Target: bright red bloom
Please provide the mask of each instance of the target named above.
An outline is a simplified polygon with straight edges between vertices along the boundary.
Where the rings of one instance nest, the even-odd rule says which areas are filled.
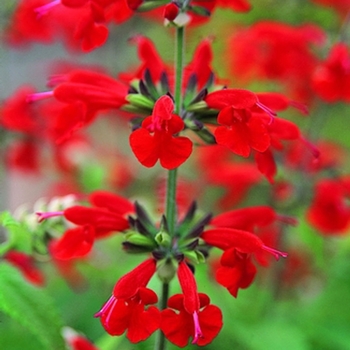
[[[210,229],[205,231],[201,234],[201,238],[208,244],[216,247],[223,250],[234,248],[239,252],[245,254],[259,253],[263,251],[266,251],[272,254],[277,260],[281,257],[286,257],[288,253],[281,252],[265,245],[261,239],[252,233],[247,231],[236,229],[223,227],[219,228]]]
[[[209,305],[210,299],[204,294],[198,294],[196,282],[192,272],[185,261],[179,263],[177,274],[183,295],[178,294],[171,297],[168,301],[168,306],[181,312],[178,315],[174,310],[167,309],[162,311],[161,329],[169,341],[180,347],[185,347],[188,343],[189,339],[192,338],[192,344],[197,344],[201,346],[209,344],[218,334],[222,326],[222,317],[221,310],[217,307],[213,305]]]
[[[211,220],[210,224],[217,227],[223,227],[232,228],[240,230],[253,231],[257,227],[262,227],[267,226],[271,224],[277,220],[291,224],[296,224],[295,219],[279,215],[270,207],[266,206],[255,206],[253,207],[249,207],[237,209],[225,212],[216,216]]]
[[[30,256],[29,256],[24,253],[18,251],[9,251],[4,255],[4,259],[8,262],[14,266],[22,273],[26,280],[35,285],[40,286],[44,285],[44,276],[42,272],[35,265],[34,259]]]
[[[122,335],[127,329],[127,337],[131,342],[136,343],[146,339],[155,331],[160,327],[160,312],[155,306],[150,306],[145,310],[145,305],[155,304],[158,300],[157,296],[152,290],[145,288],[149,281],[156,271],[156,261],[153,259],[148,259],[120,279],[115,285],[112,296],[102,308],[95,316],[100,318],[102,325],[109,334],[114,335]]]
[[[146,339],[159,328],[160,322],[160,311],[154,306],[150,306],[145,310],[146,305],[155,304],[158,300],[157,295],[151,290],[146,288],[140,287],[134,296],[126,299],[118,299],[114,296],[112,296],[102,309],[96,316],[101,318],[101,322],[106,331],[111,335],[120,335],[127,331],[126,336],[133,343],[137,343]]]
[[[67,230],[60,239],[53,241],[50,248],[51,253],[55,258],[65,260],[85,256],[91,251],[95,239],[101,238],[114,232],[120,232],[129,228],[129,223],[126,217],[128,213],[134,212],[134,208],[132,203],[126,199],[108,192],[100,191],[96,191],[90,195],[90,201],[95,207],[73,206],[68,208],[61,212],[45,213],[37,213],[40,221],[55,216],[63,215],[69,221],[79,226]]]
[[[140,128],[134,131],[130,136],[130,145],[135,155],[142,165],[149,167],[154,166],[159,159],[161,166],[167,169],[172,169],[176,168],[186,161],[192,151],[192,143],[188,138],[184,137],[173,136],[181,131],[184,127],[184,123],[180,117],[172,113],[174,108],[173,100],[169,96],[165,95],[156,101],[152,115],[144,119]]]
[[[216,271],[215,277],[217,282],[228,289],[228,290],[232,296],[237,297],[238,291],[240,289],[245,289],[249,287],[253,281],[255,277],[257,270],[254,264],[252,263],[251,258],[248,254],[239,253],[235,248],[230,248],[225,251],[221,257],[220,263],[221,265]]]
[[[350,102],[350,53],[349,49],[345,43],[338,43],[332,47],[332,48],[327,59],[316,68],[312,79],[313,87],[317,95],[327,102],[334,102],[339,101]]]
[[[168,306],[170,309],[163,310],[161,314],[161,329],[168,340],[177,346],[182,348],[187,346],[190,338],[194,340],[191,342],[203,347],[208,344],[218,335],[222,327],[222,314],[220,309],[216,305],[211,305],[209,297],[205,294],[199,292],[199,300],[198,323],[200,324],[201,334],[195,342],[194,324],[193,317],[184,307],[184,296],[180,294],[173,295],[168,301]]]
[[[261,152],[265,152],[270,145],[270,137],[268,133],[265,120],[259,116],[251,113],[251,109],[255,107],[265,108],[259,101],[256,95],[248,90],[236,89],[223,89],[211,93],[206,96],[205,101],[209,108],[220,109],[217,120],[222,126],[217,127],[215,131],[215,136],[217,143],[225,146],[235,153],[244,157],[248,157],[252,149]]]

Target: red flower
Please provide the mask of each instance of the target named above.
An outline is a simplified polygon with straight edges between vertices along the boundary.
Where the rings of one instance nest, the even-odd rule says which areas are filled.
[[[155,331],[160,327],[160,312],[155,306],[150,306],[145,310],[145,305],[155,304],[158,300],[157,296],[152,290],[145,288],[151,278],[156,270],[156,261],[153,259],[148,259],[142,263],[132,271],[122,277],[115,285],[112,296],[102,308],[94,317],[100,317],[102,325],[109,334],[114,335],[120,335],[127,331],[127,337],[131,342],[136,343],[146,339]]]
[[[222,317],[221,310],[217,307],[213,305],[209,305],[210,301],[209,297],[203,293],[198,295],[196,283],[192,272],[184,261],[179,263],[178,272],[178,278],[182,289],[183,295],[179,294],[173,296],[167,301],[170,308],[180,311],[177,313],[173,310],[167,309],[162,311],[161,329],[169,341],[180,347],[185,347],[189,340],[192,336],[192,343],[202,346],[209,344],[218,334],[222,326]]]
[[[327,59],[320,65],[316,69],[313,76],[313,86],[316,93],[318,95],[327,102],[334,102],[339,101],[350,102],[350,51],[346,44],[342,43],[338,43],[332,47],[332,48]]]
[[[267,131],[266,121],[258,115],[251,114],[251,109],[257,106],[263,108],[255,94],[247,90],[235,89],[223,89],[206,95],[205,101],[209,107],[220,110],[217,120],[219,124],[223,125],[216,128],[215,133],[215,137],[218,144],[224,145],[235,153],[244,157],[248,157],[252,149],[263,153],[270,145],[270,137]]]
[[[90,201],[95,207],[73,206],[68,208],[61,212],[43,213],[37,213],[39,220],[43,220],[55,216],[63,215],[67,220],[79,226],[66,231],[61,238],[52,242],[51,247],[51,253],[55,258],[65,260],[85,256],[91,251],[95,239],[104,237],[112,232],[120,232],[129,228],[129,223],[126,217],[127,214],[134,211],[133,204],[124,198],[104,191],[96,191],[90,195]]]
[[[247,231],[230,228],[221,227],[223,228],[218,228],[210,229],[205,231],[201,234],[201,238],[208,244],[216,247],[223,250],[234,248],[240,253],[246,254],[259,253],[263,251],[266,251],[274,255],[277,260],[281,257],[286,257],[288,253],[281,252],[275,249],[269,247],[265,245],[261,239],[252,233]]]
[[[350,208],[346,200],[349,195],[349,193],[345,183],[343,183],[340,179],[336,180],[324,179],[317,184],[315,190],[315,195],[310,207],[307,212],[307,218],[309,223],[325,234],[341,234],[346,232],[350,224]]]
[[[169,341],[179,347],[186,347],[190,338],[193,338],[192,343],[202,346],[209,344],[219,333],[222,327],[222,314],[220,309],[214,305],[211,305],[209,297],[205,294],[199,293],[199,299],[200,303],[197,322],[200,326],[201,334],[196,340],[195,336],[193,316],[187,312],[184,306],[184,296],[180,294],[173,295],[168,301],[168,307],[172,309],[163,309],[161,316],[161,329]]]
[[[234,77],[250,81],[258,79],[271,79],[276,80],[287,87],[288,91],[299,99],[304,100],[310,98],[310,94],[309,85],[305,82],[310,81],[311,75],[317,62],[317,59],[312,51],[311,45],[323,42],[324,35],[320,28],[310,25],[306,25],[295,27],[282,23],[265,21],[257,23],[246,29],[238,32],[231,38],[228,47],[231,62],[230,67],[232,67]]]
[[[184,124],[182,120],[179,116],[172,114],[174,107],[172,99],[168,96],[164,95],[156,101],[152,115],[144,119],[140,128],[130,134],[130,145],[135,155],[142,165],[149,167],[154,166],[159,159],[161,166],[167,169],[172,169],[176,168],[186,161],[192,151],[192,142],[186,137],[172,136],[178,133],[184,128]]]
[[[254,264],[252,263],[251,258],[248,254],[239,253],[235,248],[230,248],[225,251],[221,257],[220,264],[221,265],[216,271],[215,277],[217,282],[223,286],[227,288],[231,295],[237,298],[238,290],[248,288],[254,280],[257,270]]]

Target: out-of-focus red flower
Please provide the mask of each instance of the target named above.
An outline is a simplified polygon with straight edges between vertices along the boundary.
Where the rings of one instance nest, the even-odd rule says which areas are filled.
[[[91,343],[88,339],[81,334],[77,332],[71,328],[67,327],[66,326],[63,330],[63,336],[66,342],[70,347],[73,350],[98,350],[98,348]]]
[[[159,159],[161,166],[167,169],[172,169],[176,168],[186,161],[192,151],[192,143],[188,138],[179,136],[172,136],[178,133],[184,128],[184,124],[181,118],[173,113],[174,107],[172,99],[168,96],[164,95],[157,100],[153,110],[152,115],[144,119],[140,128],[131,133],[130,138],[130,145],[135,155],[141,164],[147,167],[153,167]]]
[[[258,184],[262,177],[255,164],[248,162],[237,161],[235,156],[227,147],[217,145],[198,148],[199,154],[198,165],[203,171],[203,176],[206,182],[224,188],[225,192],[218,202],[219,207],[223,209],[231,208],[238,204],[245,197],[248,192],[254,185]]]
[[[20,2],[14,13],[10,23],[5,33],[5,37],[8,43],[15,45],[20,45],[35,41],[47,43],[59,39],[63,39],[69,48],[78,49],[88,52],[101,46],[106,42],[109,33],[106,24],[113,20],[118,23],[124,22],[133,14],[127,6],[125,0],[109,1],[81,1],[53,0],[49,2],[40,0],[25,0]]]
[[[40,286],[44,285],[45,279],[44,274],[35,265],[34,259],[30,256],[29,256],[24,253],[17,251],[13,250],[7,252],[4,256],[5,260],[17,268],[23,275],[27,281],[35,285]]]
[[[132,343],[136,343],[145,340],[155,331],[160,327],[160,311],[154,306],[150,306],[146,309],[146,305],[155,304],[158,300],[157,295],[151,290],[145,287],[146,286],[156,270],[156,261],[153,259],[148,259],[120,279],[116,284],[114,288],[112,297],[106,303],[99,312],[95,314],[95,317],[100,317],[101,322],[106,331],[112,335],[120,335],[127,331],[127,337]]]
[[[342,179],[323,179],[316,185],[314,198],[307,212],[307,218],[310,224],[320,231],[322,233],[328,235],[344,234],[349,227],[350,221],[350,208],[346,200],[349,196],[348,188],[345,183],[342,182]]]
[[[228,45],[230,65],[233,76],[244,81],[250,81],[258,79],[270,79],[278,81],[287,88],[288,94],[292,94],[293,98],[304,101],[309,99],[311,95],[307,82],[310,81],[312,73],[318,61],[311,48],[312,44],[319,44],[324,40],[324,35],[321,29],[312,25],[305,25],[296,27],[283,23],[265,21],[257,23],[244,30],[239,31],[231,37]]]
[[[312,78],[313,87],[316,93],[319,97],[327,102],[337,102],[339,101],[350,102],[350,52],[348,46],[344,43],[337,43],[331,48],[328,58],[317,66]],[[350,2],[349,7],[350,9]]]
[[[311,0],[315,3],[328,7],[332,7],[338,12],[341,17],[346,16],[347,12],[348,13],[350,6],[350,0]]]

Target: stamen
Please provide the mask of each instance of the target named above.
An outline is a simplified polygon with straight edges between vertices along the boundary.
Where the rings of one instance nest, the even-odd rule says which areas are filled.
[[[106,310],[116,299],[114,295],[112,295],[109,299],[98,312],[94,314],[94,318],[95,316],[96,318],[101,316]]]
[[[277,116],[277,114],[269,108],[258,101],[256,104],[257,106],[267,113],[270,117],[269,126],[273,121],[275,116]]]
[[[294,226],[298,225],[298,220],[296,218],[285,215],[280,215],[278,214],[276,218],[280,221],[289,225]]]
[[[61,0],[55,0],[45,5],[43,5],[34,9],[35,13],[36,13],[38,18],[39,18],[45,15],[54,7],[60,4],[61,2]]]
[[[275,259],[278,260],[279,260],[280,257],[286,258],[288,255],[288,253],[279,251],[270,247],[264,245],[263,244],[262,249],[274,255]]]
[[[68,80],[66,76],[67,75],[62,74],[58,74],[56,75],[52,75],[49,79],[46,85],[48,86],[46,87],[52,88],[56,86],[61,83],[66,82]]]
[[[53,91],[49,91],[45,92],[37,93],[27,95],[26,100],[27,103],[31,103],[37,101],[45,99],[52,97],[53,97],[54,94]]]
[[[45,220],[46,219],[53,217],[59,216],[63,216],[64,212],[62,211],[57,211],[55,212],[38,212],[34,213],[38,216],[38,221],[41,222]]]
[[[203,336],[203,334],[201,330],[199,322],[198,313],[196,311],[193,313],[194,329],[195,332],[194,337],[192,343],[192,344],[196,344],[198,342],[199,338],[202,338]]]

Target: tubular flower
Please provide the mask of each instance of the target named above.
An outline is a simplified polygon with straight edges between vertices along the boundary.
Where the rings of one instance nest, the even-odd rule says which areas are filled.
[[[327,59],[316,68],[313,77],[312,84],[313,82],[313,87],[317,95],[327,102],[335,102],[339,101],[350,102],[350,53],[349,49],[345,43],[338,43],[332,47],[332,48]]]
[[[306,81],[310,81],[312,73],[317,62],[317,58],[312,51],[312,45],[318,45],[324,41],[324,34],[320,28],[312,25],[304,25],[297,27],[288,25],[284,23],[268,21],[262,21],[255,24],[246,29],[241,30],[234,34],[229,40],[228,50],[231,69],[234,77],[247,81],[259,78],[278,81],[295,97],[302,100],[308,100],[312,96],[309,88],[309,84],[305,84]],[[234,46],[233,56],[231,53]]]
[[[167,169],[172,169],[176,168],[186,161],[192,151],[192,143],[188,138],[184,137],[172,136],[178,133],[184,128],[184,124],[181,118],[173,113],[174,105],[172,99],[166,95],[157,100],[151,116],[147,117],[142,123],[141,127],[130,134],[130,145],[135,155],[141,164],[147,167],[153,167],[159,159],[161,166]]]
[[[171,297],[168,301],[168,306],[170,309],[163,310],[161,316],[161,329],[169,341],[180,347],[185,347],[188,343],[189,339],[192,338],[192,344],[196,344],[202,346],[209,344],[218,334],[222,326],[222,317],[221,310],[217,307],[210,304],[210,300],[208,296],[204,294],[198,294],[195,280],[192,272],[184,261],[179,263],[178,272],[178,277],[182,290],[183,294],[178,294]],[[179,313],[177,313],[172,309],[179,310]]]
[[[95,314],[95,317],[100,317],[101,322],[106,331],[112,335],[120,335],[127,331],[127,337],[131,342],[136,343],[146,339],[155,331],[160,327],[160,311],[154,306],[150,306],[145,310],[145,305],[155,304],[158,300],[157,295],[151,290],[145,287],[146,286],[156,270],[156,261],[153,259],[148,259],[120,279],[116,284],[114,288],[112,297],[106,303],[99,312]]]
[[[55,216],[63,216],[69,221],[79,226],[66,230],[62,237],[52,242],[50,248],[51,254],[57,259],[65,260],[85,256],[91,251],[95,239],[104,237],[112,232],[120,232],[129,228],[129,223],[125,215],[134,211],[133,204],[124,198],[107,192],[97,191],[90,195],[90,202],[95,206],[91,208],[77,205],[70,207],[60,212],[37,213],[40,221]]]
[[[205,97],[205,101],[210,108],[216,109],[220,110],[217,120],[222,126],[217,127],[215,131],[215,136],[217,143],[225,146],[235,153],[244,157],[248,157],[252,149],[261,152],[265,152],[270,145],[270,137],[267,128],[267,123],[260,117],[251,113],[251,109],[257,106],[266,110],[260,103],[256,95],[248,90],[238,89],[223,89],[209,94]]]
[[[307,218],[310,224],[322,232],[322,233],[327,235],[344,234],[349,227],[350,223],[350,208],[347,202],[347,198],[350,196],[345,182],[343,179],[334,180],[330,179],[323,179],[316,186],[314,198],[307,212]]]
[[[208,244],[216,247],[223,250],[226,250],[230,248],[235,248],[239,253],[247,254],[258,253],[262,251],[266,251],[272,254],[277,260],[281,257],[287,257],[287,253],[279,251],[270,247],[266,246],[260,238],[253,234],[247,231],[229,228],[217,228],[211,229],[205,231],[201,234],[201,238]]]
[[[254,280],[257,271],[251,260],[251,255],[254,253],[259,261],[261,258],[261,253],[267,252],[273,255],[277,260],[281,257],[286,257],[287,253],[281,252],[265,245],[261,239],[252,233],[247,231],[231,228],[222,227],[204,231],[201,236],[205,243],[223,250],[224,252],[220,261],[220,266],[216,271],[215,277],[218,283],[227,288],[232,296],[237,297],[238,290],[248,288]]]
[[[228,289],[229,293],[236,298],[238,293],[238,290],[248,288],[254,280],[257,270],[254,264],[252,263],[251,258],[248,254],[240,253],[234,248],[230,248],[225,251],[221,257],[220,262],[220,267],[216,271],[215,277],[217,282]]]

